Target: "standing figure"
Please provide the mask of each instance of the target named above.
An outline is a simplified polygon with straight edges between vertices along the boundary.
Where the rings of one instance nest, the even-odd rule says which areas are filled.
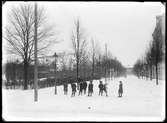
[[[123,86],[122,81],[120,81],[119,86],[118,93],[118,97],[122,97],[123,91]]]
[[[79,90],[79,85],[80,87],[79,83],[81,82],[81,78],[79,77],[78,76],[77,83],[77,90]]]
[[[66,82],[64,85],[64,95],[67,95],[68,89],[68,84]]]
[[[88,96],[92,96],[93,90],[93,84],[91,80],[88,86]]]
[[[76,84],[74,83],[72,84],[71,85],[72,89],[72,93],[71,97],[75,96],[76,90]]]
[[[82,81],[79,85],[79,90],[78,97],[81,93],[82,96],[83,87],[83,85]]]
[[[103,93],[103,85],[101,80],[100,83],[98,87],[99,87],[99,97],[101,95],[102,97]]]
[[[107,87],[108,85],[106,82],[104,85],[104,89],[103,87],[105,94],[106,92],[106,96],[108,96],[107,89],[109,88]]]
[[[87,84],[87,82],[85,80],[83,84],[84,94],[86,94]]]

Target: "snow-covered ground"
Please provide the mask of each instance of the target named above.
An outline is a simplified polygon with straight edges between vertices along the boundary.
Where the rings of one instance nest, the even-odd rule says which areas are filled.
[[[78,96],[78,91],[75,97],[71,97],[71,85],[68,86],[68,95],[63,95],[63,86],[58,86],[58,94],[54,96],[54,87],[47,88],[43,89],[39,89],[38,94],[38,102],[34,102],[34,90],[28,90],[25,91],[21,90],[8,90],[2,89],[3,98],[3,113],[2,115],[5,120],[9,121],[14,120],[14,121],[18,120],[41,121],[61,121],[59,120],[66,121],[127,121],[131,120],[135,121],[139,120],[140,121],[155,120],[159,121],[165,119],[165,81],[159,81],[159,85],[156,87],[155,81],[145,80],[140,79],[130,74],[127,78],[116,78],[112,80],[108,80],[108,91],[109,95],[108,97],[104,96],[98,96],[98,87],[99,81],[95,80],[93,81],[94,87],[94,92],[92,97],[88,97],[87,95]],[[123,80],[123,85],[124,93],[122,98],[118,98],[118,85],[120,80]]]

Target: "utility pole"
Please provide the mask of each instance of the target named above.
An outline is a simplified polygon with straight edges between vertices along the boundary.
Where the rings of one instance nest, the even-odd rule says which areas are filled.
[[[79,34],[80,24],[78,19],[77,21],[77,90],[79,90],[79,68],[80,56],[80,52],[79,54],[80,50],[80,43],[79,45],[80,41],[79,37],[80,39]]]
[[[35,58],[34,62],[35,60],[34,71],[34,100],[35,102],[38,101],[38,68],[37,53],[37,4],[35,1],[35,10],[34,8],[35,19],[34,30],[35,28],[34,35],[34,42],[35,40],[34,45],[34,53],[35,57],[33,58]]]

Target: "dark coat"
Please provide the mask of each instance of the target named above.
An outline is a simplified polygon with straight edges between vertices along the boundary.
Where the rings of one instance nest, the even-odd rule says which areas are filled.
[[[89,91],[93,92],[93,84],[89,84],[88,89]]]
[[[84,87],[83,88],[84,84],[82,83],[80,83],[80,90],[82,91]]]
[[[83,89],[86,89],[87,87],[87,82],[84,82],[83,85]]]
[[[119,93],[123,93],[123,84],[119,84],[119,91],[118,89]]]
[[[99,86],[98,86],[100,90],[103,90],[104,86],[103,88],[103,84],[99,84]]]
[[[72,91],[76,91],[76,84],[73,83],[72,86]]]

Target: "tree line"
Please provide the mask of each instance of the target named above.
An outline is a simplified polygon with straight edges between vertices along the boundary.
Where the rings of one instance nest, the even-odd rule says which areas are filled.
[[[153,32],[152,37],[152,41],[150,41],[148,48],[146,50],[144,57],[138,59],[133,68],[134,73],[140,78],[141,76],[141,78],[145,77],[147,80],[149,77],[151,81],[154,77],[156,80],[156,85],[158,85],[158,79],[160,79],[160,75],[163,73],[159,73],[162,71],[162,67],[161,66],[165,59],[165,52],[164,47],[165,43],[164,32],[163,34],[164,29],[163,26],[164,26],[162,22],[163,16],[159,16],[159,18],[157,18],[157,21],[156,26]]]
[[[109,58],[105,61],[104,56],[100,59],[95,59],[94,64],[94,66],[92,66],[92,62],[90,62],[90,61],[83,65],[83,63],[79,65],[78,79],[76,76],[77,68],[75,62],[72,70],[68,65],[62,66],[64,65],[61,65],[61,69],[56,72],[56,85],[62,85],[65,83],[72,83],[84,81],[88,81],[96,79],[96,80],[105,77],[109,78],[110,77],[116,77],[120,76],[125,75],[126,70],[122,65],[117,59]],[[24,89],[24,64],[17,60],[15,61],[9,61],[4,65],[5,69],[4,73],[6,78],[5,87],[15,89],[19,88]],[[47,64],[43,63],[38,66],[38,79],[39,77],[38,83],[38,87],[40,88],[51,87],[55,86],[55,72],[53,71],[54,67],[54,60],[51,64]],[[33,89],[34,83],[34,64],[30,64],[28,69],[27,78],[28,78],[27,83],[27,89]],[[114,70],[111,76],[110,74],[110,70]]]

